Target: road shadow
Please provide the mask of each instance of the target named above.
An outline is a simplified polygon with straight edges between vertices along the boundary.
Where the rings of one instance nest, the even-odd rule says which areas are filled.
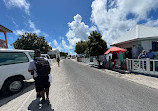
[[[90,67],[98,69],[106,69],[102,66],[94,65],[90,65]]]
[[[38,99],[33,100],[29,105],[28,108],[29,111],[54,111],[54,109],[52,109],[52,105],[51,104],[47,105],[48,104],[43,105],[39,104],[40,102],[40,100]]]
[[[158,78],[158,75],[147,74],[143,73],[132,72],[133,74],[138,75],[142,75],[152,77]]]
[[[6,104],[10,101],[28,92],[34,89],[34,82],[30,81],[32,82],[24,82],[24,87],[21,92],[18,93],[10,96],[2,96],[1,92],[0,94],[0,107],[4,105],[5,104]]]

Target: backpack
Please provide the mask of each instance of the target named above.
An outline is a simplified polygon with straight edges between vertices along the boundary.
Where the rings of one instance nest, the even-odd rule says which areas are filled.
[[[36,59],[35,62],[37,75],[40,76],[48,76],[50,74],[51,68],[48,61],[43,58],[39,58],[41,59]]]

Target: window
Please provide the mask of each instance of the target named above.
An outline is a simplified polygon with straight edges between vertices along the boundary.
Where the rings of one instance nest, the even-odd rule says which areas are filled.
[[[152,42],[152,50],[154,51],[158,51],[158,42]]]
[[[41,57],[45,58],[45,55],[41,55]]]
[[[46,55],[47,59],[49,59],[49,57],[50,56]]]
[[[158,51],[158,42],[152,42],[152,50],[154,51]]]
[[[34,58],[34,53],[33,52],[29,52],[29,56],[30,55],[33,60]]]
[[[29,62],[28,58],[27,58],[26,54],[25,54],[21,52],[0,52],[0,65],[7,65],[11,64],[22,63]]]

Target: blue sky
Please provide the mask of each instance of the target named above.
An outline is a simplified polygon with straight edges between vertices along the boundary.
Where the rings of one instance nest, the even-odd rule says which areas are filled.
[[[11,44],[17,39],[18,35],[23,33],[26,31],[31,32],[35,32],[39,35],[46,36],[46,39],[53,48],[57,48],[61,51],[70,52],[70,54],[74,54],[75,43],[81,40],[87,40],[89,33],[93,30],[97,30],[103,35],[103,39],[107,41],[108,45],[112,43],[113,41],[117,39],[128,30],[132,28],[137,24],[145,24],[143,25],[158,27],[158,0],[99,0],[42,0],[27,0],[0,0],[0,24],[14,31],[14,33],[8,33],[8,43]],[[0,34],[1,39],[4,39],[2,34]],[[13,48],[10,46],[9,44],[9,48]]]

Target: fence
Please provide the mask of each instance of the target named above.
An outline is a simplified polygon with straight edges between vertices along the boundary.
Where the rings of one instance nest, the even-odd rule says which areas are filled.
[[[98,65],[97,59],[95,58],[93,58],[93,61],[90,61],[90,58],[87,58],[81,57],[77,59],[79,60],[77,61],[82,62],[88,64]]]
[[[145,59],[126,59],[127,66],[127,70],[129,70],[135,72],[147,74],[158,75],[158,60],[148,59],[149,58]]]
[[[147,74],[157,75],[158,77],[158,60],[150,59],[146,58],[148,59],[124,59],[121,63],[117,58],[115,64],[113,68],[127,70],[134,72],[142,73]],[[90,62],[90,58],[86,58],[82,57],[84,58],[80,58],[80,62],[83,62],[89,64],[98,65],[97,59],[95,58],[93,58],[93,62]],[[109,62],[107,62],[107,65],[109,65]]]

